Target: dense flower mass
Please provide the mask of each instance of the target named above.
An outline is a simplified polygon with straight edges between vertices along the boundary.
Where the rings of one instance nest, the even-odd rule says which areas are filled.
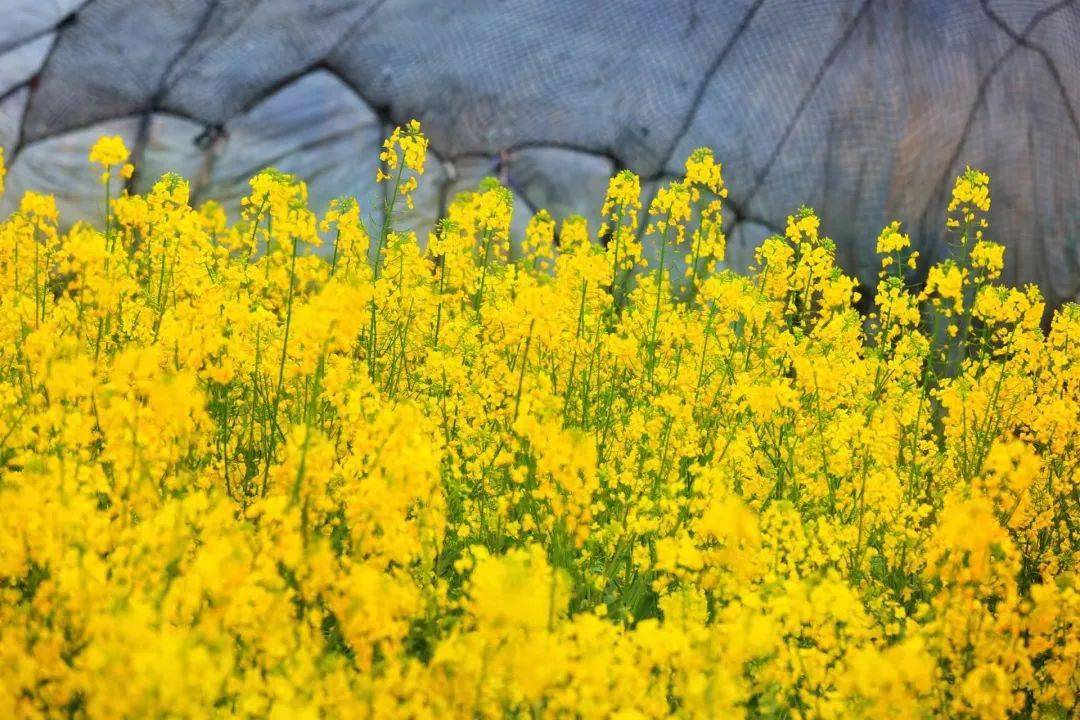
[[[858,285],[835,265],[835,247],[805,207],[759,248],[749,276],[725,271],[721,168],[707,149],[692,153],[685,174],[642,202],[640,178],[625,170],[611,181],[600,228],[538,212],[521,239],[511,232],[513,194],[492,178],[452,201],[429,239],[397,229],[423,173],[427,142],[414,122],[387,139],[378,178],[386,189],[376,213],[345,196],[317,216],[299,179],[271,168],[256,175],[235,224],[213,202],[192,208],[185,179],[165,174],[145,196],[120,190],[129,154],[117,137],[101,140],[89,157],[104,168],[104,217],[62,229],[53,198],[28,192],[0,233],[0,717],[136,718],[573,717],[967,718],[1074,717],[1080,688],[1076,550],[1080,537],[1080,307],[1066,304],[1047,321],[1038,289],[999,286],[1003,249],[985,237],[990,180],[976,170],[963,173],[948,209],[954,257],[921,273],[907,234],[894,222],[877,239],[882,274],[871,312],[857,313]]]

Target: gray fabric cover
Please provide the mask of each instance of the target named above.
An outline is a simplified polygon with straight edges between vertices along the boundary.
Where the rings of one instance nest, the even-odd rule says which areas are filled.
[[[901,219],[929,260],[944,255],[943,214],[951,181],[968,163],[992,174],[992,237],[1008,245],[1006,280],[1039,283],[1054,303],[1077,296],[1080,286],[1080,4],[1074,0],[780,0],[583,2],[579,0],[6,0],[0,32],[0,145],[7,146],[11,189],[0,209],[10,209],[19,190],[31,187],[58,192],[69,220],[101,210],[84,153],[97,134],[118,131],[135,150],[141,189],[167,168],[192,177],[196,197],[234,202],[245,190],[246,176],[271,163],[308,179],[316,208],[342,193],[358,193],[368,216],[378,216],[378,190],[372,182],[376,148],[391,126],[416,116],[432,139],[432,164],[407,225],[425,234],[450,195],[490,173],[500,176],[516,194],[519,228],[535,207],[548,207],[556,217],[585,213],[594,229],[607,174],[627,166],[643,175],[648,189],[679,171],[684,157],[697,146],[710,145],[724,163],[731,194],[731,266],[745,268],[751,248],[802,202],[817,208],[845,266],[870,284],[875,276],[874,238],[887,221]]]

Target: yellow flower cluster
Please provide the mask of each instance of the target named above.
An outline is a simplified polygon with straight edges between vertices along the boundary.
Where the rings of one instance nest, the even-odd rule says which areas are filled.
[[[606,244],[612,257],[612,291],[617,303],[621,303],[626,294],[629,282],[635,269],[645,267],[641,243],[639,242],[638,231],[642,206],[640,177],[628,170],[622,170],[611,179],[602,208],[602,214],[605,220],[599,231],[599,236]]]
[[[386,139],[379,157],[381,165],[377,171],[377,182],[395,181],[392,196],[385,209],[388,213],[393,211],[396,200],[399,195],[403,198],[409,209],[413,208],[412,195],[418,187],[418,177],[424,173],[428,143],[427,139],[421,132],[420,123],[414,119],[405,126],[395,128],[390,137]],[[412,172],[408,175],[404,174],[405,169]]]
[[[111,178],[111,167],[121,165],[121,174],[124,179],[130,179],[134,171],[134,166],[126,162],[130,154],[121,136],[102,136],[91,149],[88,158],[90,162],[100,164],[104,170],[100,180],[104,183]]]
[[[416,189],[427,145],[414,123],[387,140],[378,179],[391,184],[378,227],[366,227],[358,200],[342,197],[317,217],[301,179],[270,169],[257,174],[235,224],[213,202],[192,208],[186,181],[166,174],[144,195],[109,193],[103,222],[62,229],[53,198],[29,192],[0,228],[0,718],[702,717],[771,718],[1074,717],[1080,710],[1080,596],[1075,553],[1080,540],[1080,306],[1067,304],[1048,318],[1037,290],[997,286],[1003,251],[981,238],[989,197],[986,177],[971,170],[958,181],[949,217],[970,251],[929,269],[920,289],[907,236],[893,223],[877,239],[884,275],[868,316],[856,311],[857,284],[835,265],[835,249],[812,210],[801,208],[759,248],[749,276],[722,270],[724,184],[711,152],[691,154],[685,177],[660,189],[644,217],[639,178],[624,170],[612,180],[596,235],[583,219],[536,214],[522,239],[511,233],[512,194],[492,178],[454,200],[426,242],[398,229],[393,204]],[[110,169],[128,158],[114,137],[96,144],[90,159]],[[639,227],[659,246],[657,261],[645,260]],[[688,276],[678,279],[668,261],[685,256]]]

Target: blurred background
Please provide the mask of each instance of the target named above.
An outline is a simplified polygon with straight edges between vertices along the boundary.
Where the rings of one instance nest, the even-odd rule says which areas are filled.
[[[378,147],[393,126],[418,117],[433,146],[410,226],[424,236],[448,198],[496,174],[516,195],[515,225],[522,227],[534,208],[546,207],[558,218],[577,212],[595,220],[609,175],[625,167],[641,174],[647,195],[680,171],[688,152],[702,145],[714,148],[729,187],[729,264],[743,270],[752,260],[752,249],[802,203],[817,209],[845,267],[869,285],[876,275],[875,237],[887,222],[900,219],[927,260],[945,256],[944,214],[952,179],[969,164],[991,173],[993,202],[989,237],[1006,245],[1006,281],[1038,283],[1053,304],[1080,294],[1080,3],[1072,0],[817,0],[0,0],[0,138],[10,171],[0,213],[9,211],[24,188],[56,193],[66,221],[100,215],[100,192],[85,154],[98,135],[120,134],[134,151],[134,190],[145,191],[162,172],[173,169],[191,180],[195,200],[216,199],[234,209],[252,174],[270,164],[307,180],[314,209],[321,212],[336,195],[355,194],[369,213],[377,213],[380,190],[374,184]]]

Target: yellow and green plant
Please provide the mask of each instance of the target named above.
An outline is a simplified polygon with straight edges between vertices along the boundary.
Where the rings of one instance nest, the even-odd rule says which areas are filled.
[[[212,201],[192,208],[187,181],[167,173],[143,196],[122,189],[133,171],[120,138],[103,138],[89,154],[102,169],[103,218],[62,227],[54,197],[27,192],[0,230],[0,718],[666,717],[765,718],[1076,717],[1080,691],[1077,562],[1080,514],[1080,306],[1066,303],[1049,318],[1038,289],[1002,286],[1003,248],[985,237],[990,179],[971,169],[957,179],[947,220],[953,256],[919,273],[918,255],[898,222],[876,239],[882,270],[870,313],[859,314],[859,284],[843,272],[814,212],[803,207],[761,245],[748,275],[725,270],[722,168],[705,148],[643,208],[641,179],[626,170],[612,178],[599,228],[539,211],[521,239],[512,234],[513,193],[491,178],[453,200],[428,239],[399,229],[424,173],[427,142],[415,121],[393,132],[379,157],[384,199],[368,212],[350,196],[315,214],[301,179],[269,168],[255,176],[235,223]]]

